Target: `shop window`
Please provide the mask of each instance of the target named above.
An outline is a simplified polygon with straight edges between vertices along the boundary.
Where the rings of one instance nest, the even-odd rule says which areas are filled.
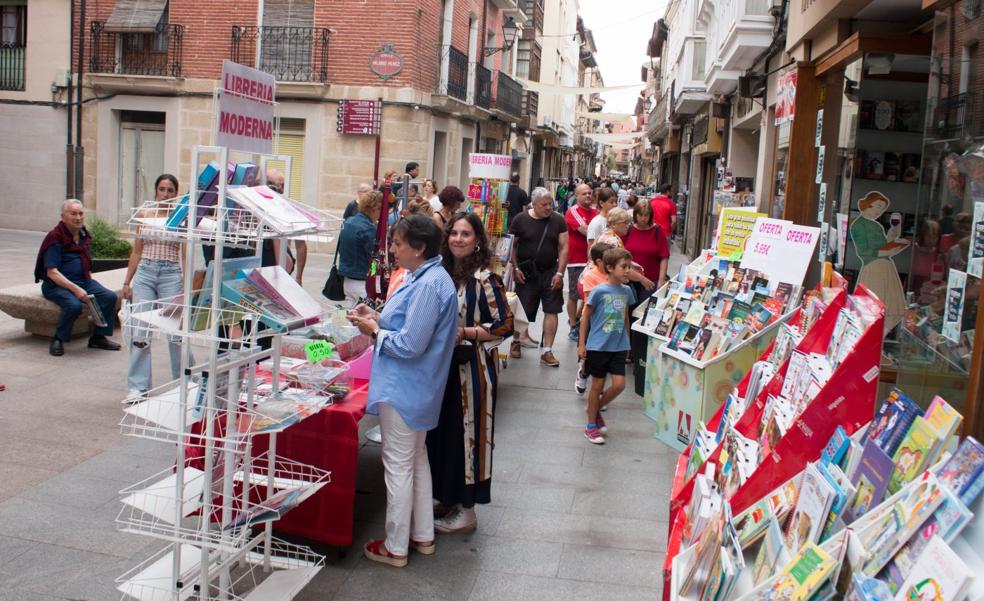
[[[290,197],[299,201],[303,201],[303,180],[302,176],[304,166],[305,120],[293,118],[279,118],[279,136],[276,137],[275,154],[291,156],[290,183]],[[270,161],[267,167],[281,170],[287,176],[286,163],[282,161]]]

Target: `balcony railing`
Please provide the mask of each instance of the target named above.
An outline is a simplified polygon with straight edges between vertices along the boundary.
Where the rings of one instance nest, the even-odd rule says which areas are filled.
[[[523,90],[522,101],[523,105],[522,110],[522,115],[529,117],[534,124],[537,120],[538,106],[538,93],[527,90]]]
[[[475,75],[475,96],[474,101],[476,105],[487,110],[491,107],[491,96],[492,86],[491,82],[492,76],[490,70],[479,64],[476,64]]]
[[[25,89],[25,47],[0,44],[0,90],[13,91],[20,91]]]
[[[234,25],[232,29],[231,60],[242,64],[253,65],[258,69],[274,76],[278,81],[328,83],[329,28],[274,26],[242,26]],[[259,55],[257,55],[257,44],[259,44]]]
[[[505,73],[499,72],[497,74],[496,96],[495,103],[496,108],[508,114],[518,117],[522,115],[523,90],[522,85],[517,82]]]
[[[980,122],[981,112],[983,107],[974,93],[965,93],[937,99],[931,99],[929,103],[930,117],[928,121],[929,135],[934,138],[947,139],[980,136],[984,127]]]
[[[453,46],[448,45],[443,47],[443,51],[447,61],[448,67],[448,74],[446,79],[441,80],[438,92],[458,99],[462,101],[466,101],[468,96],[468,76],[469,68],[467,55]]]
[[[185,26],[174,24],[161,26],[156,33],[143,33],[109,32],[104,29],[105,23],[101,21],[93,21],[90,25],[90,46],[89,71],[93,73],[104,73],[172,77],[182,77],[182,44]]]
[[[522,35],[522,39],[527,40],[535,39],[538,34],[542,36],[544,17],[544,9],[543,0],[526,0],[523,4],[523,10],[526,16],[531,23],[523,28]]]

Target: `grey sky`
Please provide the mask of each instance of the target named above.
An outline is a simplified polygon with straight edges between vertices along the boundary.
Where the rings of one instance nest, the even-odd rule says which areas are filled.
[[[664,14],[667,0],[579,0],[579,11],[585,26],[592,31],[597,50],[596,57],[606,86],[626,85],[639,83],[639,90],[626,90],[602,94],[606,102],[605,112],[632,113],[639,93],[642,88],[640,73],[642,64],[649,61],[645,54],[646,44],[652,31],[653,23]]]

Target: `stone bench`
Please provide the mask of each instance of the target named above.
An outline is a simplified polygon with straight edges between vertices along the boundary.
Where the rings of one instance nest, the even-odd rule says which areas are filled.
[[[60,314],[58,305],[42,296],[40,282],[7,287],[0,290],[0,310],[17,319],[23,319],[25,323],[25,331],[31,334],[48,338],[53,337]],[[93,274],[93,278],[107,288],[116,292],[120,296],[127,269],[123,268]],[[83,306],[83,313],[75,322],[72,332],[73,337],[92,332],[93,326],[88,308]]]

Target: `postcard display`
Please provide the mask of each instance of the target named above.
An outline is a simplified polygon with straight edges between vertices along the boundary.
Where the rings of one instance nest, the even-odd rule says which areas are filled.
[[[480,154],[472,153],[469,157],[469,183],[467,193],[467,201],[471,204],[471,209],[482,221],[488,237],[494,260],[492,270],[508,282],[512,273],[506,273],[511,257],[513,237],[508,231],[508,210],[504,203],[507,197],[512,159],[509,155]]]
[[[755,360],[771,342],[781,324],[793,314],[808,263],[818,239],[815,228],[803,228],[780,220],[758,219],[747,247],[769,245],[771,254],[787,256],[786,264],[779,268],[774,261],[747,253],[740,261],[718,255],[712,250],[707,250],[691,264],[682,269],[678,278],[663,287],[635,310],[632,329],[649,335],[643,405],[645,414],[656,422],[656,437],[677,451],[683,451],[691,441],[698,423],[707,422],[722,405],[732,389],[746,374]],[[725,331],[712,333],[713,325],[702,330],[692,350],[681,347],[674,339],[675,328],[685,321],[694,324],[689,311],[697,304],[706,317],[715,313],[718,301],[730,304],[723,317],[729,325]],[[696,298],[691,291],[706,282],[715,290]],[[727,343],[723,350],[708,350],[708,346],[721,349],[715,342],[718,336]],[[683,315],[679,310],[680,298],[689,305]],[[749,302],[734,302],[743,293]],[[793,243],[783,243],[789,236],[798,237]],[[786,252],[792,246],[803,247],[796,252]],[[761,319],[757,316],[759,308],[767,311]],[[739,316],[738,306],[748,309]],[[673,325],[665,329],[667,319]],[[740,331],[731,329],[732,325],[739,326]]]
[[[182,340],[182,378],[124,402],[123,434],[175,444],[175,465],[121,491],[123,507],[116,520],[119,529],[165,541],[167,546],[116,580],[124,599],[154,600],[205,599],[293,599],[324,565],[324,558],[308,549],[273,538],[271,524],[331,481],[327,471],[277,457],[276,433],[320,410],[339,392],[328,385],[348,367],[311,349],[308,379],[300,378],[301,386],[287,382],[281,360],[281,335],[319,323],[325,310],[279,266],[259,268],[259,256],[223,259],[224,247],[257,249],[262,240],[322,233],[337,228],[337,220],[256,184],[258,167],[250,163],[231,164],[227,147],[194,147],[191,164],[203,166],[202,154],[217,159],[205,165],[188,195],[171,201],[149,202],[135,210],[130,222],[145,237],[186,242],[186,265],[193,266],[199,244],[214,245],[215,257],[203,275],[186,268],[183,295],[136,305],[123,315],[126,331],[152,337]],[[189,365],[191,343],[207,348],[207,361]],[[253,439],[268,436],[263,453],[253,453]],[[272,337],[270,349],[264,351],[257,343],[261,337]]]
[[[761,501],[801,475],[810,463],[817,461],[836,432],[846,439],[866,426],[874,415],[884,317],[884,305],[862,287],[852,296],[843,288],[819,288],[804,295],[804,302],[729,397],[678,460],[671,491],[669,544],[664,569],[664,599],[700,598],[680,594],[680,564],[687,562],[694,549],[681,546],[694,525],[688,506],[703,494],[709,477],[721,486],[723,504],[736,516],[758,508]]]

